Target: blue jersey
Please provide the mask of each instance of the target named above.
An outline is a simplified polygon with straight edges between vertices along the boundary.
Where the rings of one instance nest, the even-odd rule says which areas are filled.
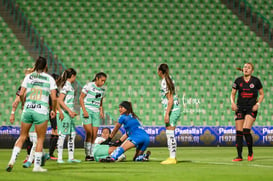
[[[124,125],[124,129],[125,129],[128,136],[129,136],[136,132],[144,132],[146,133],[138,120],[139,119],[134,118],[131,114],[127,115],[124,114],[120,116],[118,122],[119,123]]]

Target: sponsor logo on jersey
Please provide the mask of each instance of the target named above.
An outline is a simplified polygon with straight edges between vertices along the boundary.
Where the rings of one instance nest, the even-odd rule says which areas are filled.
[[[256,87],[255,86],[252,82],[249,87],[252,88]]]

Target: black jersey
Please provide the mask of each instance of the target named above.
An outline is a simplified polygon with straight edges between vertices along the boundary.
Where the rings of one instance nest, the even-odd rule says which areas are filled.
[[[238,106],[252,106],[256,104],[258,95],[258,91],[262,88],[262,85],[260,81],[257,77],[251,76],[250,80],[247,83],[244,79],[242,75],[241,77],[238,77],[233,84],[232,88],[238,90],[238,94],[237,103]]]
[[[52,110],[52,103],[51,96],[49,96],[49,102],[50,110]],[[56,89],[56,96],[58,99],[59,95],[59,91],[60,90]]]

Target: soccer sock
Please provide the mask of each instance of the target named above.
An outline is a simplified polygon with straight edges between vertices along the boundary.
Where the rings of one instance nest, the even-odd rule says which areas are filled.
[[[75,133],[71,133],[71,135],[69,135],[68,140],[67,146],[68,150],[68,154],[69,160],[75,159],[74,158],[74,145]]]
[[[245,128],[244,127],[243,132],[248,148],[248,155],[251,156],[253,152],[253,140],[252,136],[250,132],[252,130]]]
[[[177,144],[174,134],[174,130],[166,130],[167,141],[170,157],[171,158],[176,158],[176,152]]]
[[[19,154],[21,150],[22,149],[16,146],[14,146],[12,153],[11,158],[9,162],[9,164],[13,165],[15,163],[16,159]]]
[[[145,154],[144,154],[137,156],[135,160],[136,161],[143,161],[143,159],[145,156]]]
[[[42,156],[42,152],[35,152],[35,157],[34,168],[40,167],[41,165]]]
[[[93,156],[94,156],[93,152],[94,144],[91,143],[90,150],[90,155]]]
[[[63,160],[62,156],[63,154],[63,148],[64,142],[66,135],[60,135],[58,139],[57,147],[58,149],[57,148],[58,152],[58,160]]]
[[[236,145],[238,156],[238,157],[242,158],[243,143],[243,132],[242,131],[238,131],[237,129],[236,134]]]
[[[26,142],[25,140],[26,144],[27,154],[30,155],[32,144],[32,142],[31,142],[29,137],[27,137]]]
[[[113,152],[111,157],[116,160],[120,157],[118,156],[120,156],[124,153],[124,149],[121,147],[119,147]]]
[[[34,159],[36,147],[36,142],[34,142],[32,146],[32,147],[28,160],[28,162],[32,163]]]
[[[51,138],[49,139],[51,139],[49,151],[49,155],[52,156],[53,156],[53,154],[57,146],[58,139],[58,135],[51,135]]]
[[[51,155],[52,143],[54,135],[52,134],[51,133],[49,144],[49,155]]]
[[[87,156],[91,156],[91,152],[90,154],[91,150],[91,142],[84,142],[85,155]]]

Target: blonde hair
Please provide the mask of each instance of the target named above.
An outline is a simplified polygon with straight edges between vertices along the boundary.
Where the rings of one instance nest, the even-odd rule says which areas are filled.
[[[26,74],[29,74],[35,71],[34,70],[33,68],[28,68],[24,70],[25,75]]]

